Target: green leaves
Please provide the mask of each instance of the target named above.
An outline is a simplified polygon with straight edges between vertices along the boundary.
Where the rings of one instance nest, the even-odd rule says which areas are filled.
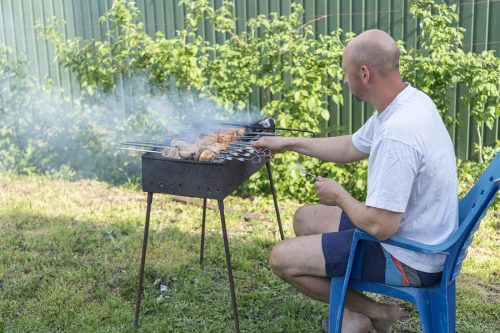
[[[180,0],[185,9],[185,26],[176,32],[176,37],[168,39],[161,32],[152,37],[145,33],[143,26],[138,20],[140,14],[134,2],[129,0],[115,0],[112,7],[100,20],[110,25],[110,32],[100,41],[65,40],[60,29],[62,22],[52,19],[47,27],[39,26],[43,33],[56,47],[58,61],[77,75],[85,91],[91,95],[97,90],[112,91],[121,75],[146,74],[154,88],[168,89],[169,81],[174,81],[177,87],[208,98],[223,106],[228,113],[247,107],[252,91],[260,90],[263,101],[262,113],[274,116],[280,126],[306,129],[319,133],[330,117],[328,103],[333,102],[339,109],[343,103],[342,88],[343,73],[341,59],[345,45],[354,37],[354,33],[336,30],[326,35],[314,36],[311,24],[304,24],[304,8],[298,3],[291,3],[291,14],[284,16],[274,13],[258,16],[249,20],[241,32],[237,32],[233,1],[225,0],[215,9],[209,0]],[[491,50],[477,54],[463,51],[462,46],[464,29],[458,25],[457,6],[431,0],[413,0],[410,11],[420,24],[419,49],[407,49],[403,41],[398,41],[401,53],[401,71],[407,81],[431,96],[446,124],[451,125],[458,121],[456,115],[449,112],[451,91],[458,85],[467,87],[462,102],[471,106],[471,114],[480,130],[482,123],[491,128],[499,114],[500,62]],[[306,199],[312,198],[314,192],[302,179],[284,176],[287,193],[299,194]],[[225,37],[217,43],[204,40],[199,33],[202,22],[213,26],[214,30]],[[286,155],[275,158],[279,169],[282,163],[285,174],[290,175],[287,167],[294,158]],[[338,167],[326,170],[340,176],[346,169]],[[323,166],[317,161],[311,161],[311,167],[319,171]],[[349,185],[353,190],[362,188],[360,182]],[[483,147],[479,130],[479,146]],[[258,182],[261,187],[266,183]]]
[[[480,129],[484,123],[491,129],[496,118],[500,117],[500,98],[498,93],[500,86],[500,60],[495,56],[493,51],[484,51],[479,54],[471,52],[464,52],[462,45],[464,28],[460,27],[457,12],[457,6],[444,3],[439,4],[432,0],[414,0],[409,12],[420,22],[421,34],[419,38],[421,48],[406,50],[403,42],[399,43],[402,56],[401,61],[401,70],[408,81],[431,96],[447,126],[458,122],[458,118],[450,116],[448,110],[452,102],[449,92],[455,90],[458,84],[467,88],[462,94],[462,101],[465,106],[470,105],[472,118],[476,121],[479,138],[479,158],[481,159],[482,138]]]
[[[101,22],[110,24],[110,32],[100,41],[65,40],[59,27],[63,22],[53,19],[47,27],[38,26],[43,30],[43,35],[55,45],[59,62],[76,73],[85,91],[92,95],[96,89],[107,91],[113,90],[120,75],[131,76],[138,73],[146,73],[154,85],[165,87],[168,79],[173,78],[178,88],[192,90],[197,93],[208,97],[227,107],[229,112],[245,107],[253,90],[261,89],[267,97],[265,108],[267,113],[275,115],[281,121],[282,114],[289,114],[293,120],[286,125],[319,131],[320,119],[325,120],[329,118],[326,100],[329,96],[337,103],[341,103],[341,75],[340,60],[344,45],[340,30],[315,40],[310,26],[303,24],[303,7],[293,3],[291,15],[281,16],[275,13],[268,16],[261,15],[248,21],[247,30],[237,35],[233,1],[225,0],[219,8],[215,10],[206,0],[180,1],[186,10],[184,29],[178,31],[175,38],[167,39],[160,33],[153,37],[144,32],[142,24],[138,22],[139,12],[133,1],[115,0],[111,9],[101,17]],[[197,34],[199,26],[203,20],[212,23],[215,30],[226,35],[225,41],[218,43],[210,43]],[[302,113],[310,113],[303,118]]]

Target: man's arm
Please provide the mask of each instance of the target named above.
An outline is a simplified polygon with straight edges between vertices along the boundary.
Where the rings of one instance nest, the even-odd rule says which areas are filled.
[[[288,137],[274,137],[266,136],[253,143],[254,148],[265,148],[269,149],[274,153],[279,153],[287,151],[292,151],[320,159],[326,161],[340,163],[347,163],[361,160],[367,158],[368,155],[358,150],[352,143],[352,135],[341,136],[322,138],[310,138]]]
[[[321,203],[328,205],[337,205],[347,214],[354,225],[380,240],[384,240],[395,234],[399,228],[403,213],[367,206],[362,202],[356,200],[340,185],[336,181],[319,177],[321,178],[316,182],[316,186]]]
[[[350,218],[354,225],[378,239],[381,240],[386,240],[397,232],[399,228],[403,213],[389,211],[389,210],[367,206],[362,202],[360,202],[355,199],[346,191],[345,197],[340,199],[339,205]]]

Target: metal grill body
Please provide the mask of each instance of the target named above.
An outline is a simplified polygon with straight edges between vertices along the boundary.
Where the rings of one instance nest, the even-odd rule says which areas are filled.
[[[266,162],[264,159],[258,163],[235,161],[237,160],[227,160],[220,162],[204,162],[188,160],[170,160],[164,159],[161,155],[152,153],[147,153],[142,155],[142,188],[144,192],[163,193],[183,196],[216,199],[223,199],[231,193],[254,173],[258,171]]]
[[[231,194],[235,189],[266,164],[268,177],[270,182],[281,240],[284,237],[273,179],[270,161],[264,158],[257,163],[249,161],[225,160],[217,162],[205,162],[190,160],[180,160],[166,159],[159,154],[149,152],[142,155],[142,190],[148,193],[145,226],[138,287],[136,300],[134,325],[138,326],[142,293],[151,208],[154,193],[158,193],[203,198],[202,229],[200,251],[200,264],[203,269],[203,261],[207,199],[216,199],[218,202],[225,253],[229,287],[231,295],[231,304],[233,313],[235,332],[240,332],[238,313],[227,232],[224,211],[224,198]]]

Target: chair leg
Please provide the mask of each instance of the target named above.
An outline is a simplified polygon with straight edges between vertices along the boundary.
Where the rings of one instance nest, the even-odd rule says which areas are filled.
[[[454,332],[450,330],[448,301],[447,296],[440,293],[430,292],[430,302],[431,312],[430,310],[432,325],[432,332],[449,333]]]
[[[423,333],[433,333],[432,317],[431,310],[432,312],[430,299],[427,292],[422,292],[417,294],[415,298],[417,310],[420,318],[422,330]]]
[[[435,332],[456,333],[456,326],[455,322],[456,318],[456,312],[455,281],[453,283],[449,285],[444,293],[431,291],[429,294],[430,295],[431,309],[432,323],[433,331]]]
[[[331,279],[330,301],[329,318],[328,333],[339,333],[341,332],[343,317],[345,298],[346,297],[342,297],[342,290],[344,281],[344,277],[335,277]]]
[[[449,332],[456,332],[456,289],[455,280],[448,286],[447,290],[448,308],[448,326]]]
[[[415,296],[416,305],[421,322],[423,333],[432,333],[436,332],[443,333],[455,333],[456,331],[455,323],[456,317],[456,312],[455,283],[453,281],[444,293],[439,290],[423,290]]]

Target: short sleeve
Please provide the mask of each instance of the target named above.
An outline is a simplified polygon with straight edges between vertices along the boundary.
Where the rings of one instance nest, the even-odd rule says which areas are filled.
[[[366,154],[370,154],[373,136],[374,130],[373,126],[375,114],[367,120],[365,124],[352,135],[352,141],[354,146],[360,151]]]
[[[416,149],[407,144],[396,140],[388,139],[382,139],[376,146],[372,148],[371,159],[372,167],[369,171],[368,178],[368,188],[366,201],[365,205],[397,212],[405,212],[412,190],[413,185],[419,168],[420,160],[419,154]]]

